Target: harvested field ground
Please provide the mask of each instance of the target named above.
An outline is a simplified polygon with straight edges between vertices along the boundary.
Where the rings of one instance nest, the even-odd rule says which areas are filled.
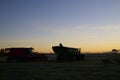
[[[13,63],[8,63],[4,62],[0,63],[0,80],[120,80],[120,63],[102,63],[101,60],[84,60],[86,61],[81,61],[65,62],[48,61],[35,62]]]

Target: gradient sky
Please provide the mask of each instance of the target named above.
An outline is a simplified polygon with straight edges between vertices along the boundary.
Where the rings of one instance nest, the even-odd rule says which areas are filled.
[[[0,0],[0,48],[17,47],[31,47],[35,48],[36,51],[43,52],[52,52],[52,51],[51,47],[54,45],[58,45],[59,43],[63,43],[63,45],[72,47],[81,48],[83,52],[96,52],[109,51],[113,49],[113,48],[120,49],[120,0]]]

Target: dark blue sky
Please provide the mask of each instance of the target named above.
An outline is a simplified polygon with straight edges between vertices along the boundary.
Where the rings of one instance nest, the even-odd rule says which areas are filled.
[[[112,48],[119,48],[120,42],[120,38],[118,37],[120,33],[119,31],[120,27],[120,22],[119,24],[120,18],[120,1],[118,0],[0,0],[0,44],[0,48],[9,47],[18,47],[20,46],[27,47],[31,46],[35,48],[39,51],[51,51],[51,47],[52,45],[56,45],[61,42],[68,46],[79,47],[83,48],[84,51],[101,51],[109,50]],[[89,47],[91,46],[95,46],[93,48]],[[98,46],[97,48],[95,47]]]

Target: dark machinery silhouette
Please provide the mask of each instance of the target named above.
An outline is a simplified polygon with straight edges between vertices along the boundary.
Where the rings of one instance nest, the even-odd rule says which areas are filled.
[[[57,54],[57,60],[70,60],[68,61],[77,60],[84,60],[85,59],[85,55],[83,54],[81,54],[81,49],[80,48],[78,49],[79,48],[65,47],[60,43],[59,46],[53,46],[52,48],[55,54]]]
[[[47,58],[44,54],[40,54],[36,53],[38,54],[33,53],[33,48],[7,48],[5,49],[8,55],[7,60],[9,62],[22,61],[33,61],[36,60],[34,61],[39,60],[46,60]]]

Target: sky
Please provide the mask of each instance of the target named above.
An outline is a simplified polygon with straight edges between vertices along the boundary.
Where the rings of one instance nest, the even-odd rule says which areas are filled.
[[[82,52],[97,52],[110,51],[115,48],[116,49],[120,49],[120,0],[0,0],[0,48],[19,47],[31,47],[35,48],[36,51],[41,52],[53,52],[52,50],[52,46],[56,46],[60,43],[61,43],[65,46],[80,48]]]

